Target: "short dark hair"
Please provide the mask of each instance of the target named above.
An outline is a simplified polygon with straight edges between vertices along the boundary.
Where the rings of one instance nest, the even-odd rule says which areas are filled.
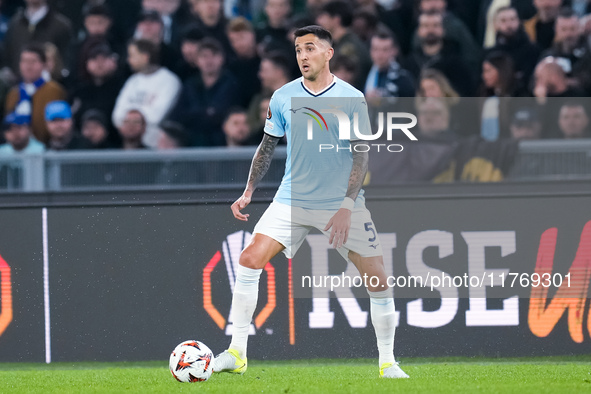
[[[87,122],[89,121],[93,121],[99,123],[104,127],[102,128],[108,129],[108,122],[104,112],[98,109],[93,108],[84,112],[82,116],[80,124],[83,125]],[[142,117],[143,119],[143,114]]]
[[[190,147],[192,144],[192,137],[190,133],[179,123],[171,120],[164,120],[159,125],[161,130],[167,135],[171,138],[176,141],[178,147]]]
[[[283,71],[284,75],[289,79],[291,72],[291,66],[289,60],[282,52],[277,51],[273,51],[264,55],[261,60],[266,60],[270,62],[275,66]]]
[[[373,28],[375,28],[379,26],[379,19],[375,12],[372,11],[368,9],[361,9],[356,11],[353,18],[354,20],[359,18],[365,21],[368,27]]]
[[[112,14],[109,7],[106,5],[96,5],[92,6],[85,6],[83,9],[83,17],[85,18],[89,16],[102,16],[109,19],[112,19]]]
[[[113,51],[108,41],[101,38],[91,38],[86,42],[88,43],[87,50],[87,55],[86,59],[93,59],[101,55],[106,57],[113,56],[117,56]]]
[[[129,42],[129,45],[135,46],[139,52],[143,54],[147,54],[149,58],[149,63],[153,65],[160,65],[160,50],[159,46],[152,42],[145,39],[134,39]]]
[[[384,26],[379,26],[376,30],[372,37],[373,39],[373,37],[384,40],[392,40],[393,44],[395,47],[399,47],[399,44],[397,39],[393,32],[388,28]]]
[[[351,26],[353,19],[353,8],[351,4],[347,1],[341,0],[334,0],[325,4],[321,9],[320,14],[325,13],[333,17],[338,16],[340,19],[340,23],[343,27],[347,27]]]
[[[47,59],[44,46],[42,43],[35,42],[31,42],[31,43],[26,44],[22,49],[20,53],[21,55],[25,52],[28,52],[36,54],[39,58],[39,59],[42,63],[46,63]]]
[[[247,114],[247,110],[239,106],[233,106],[227,110],[224,117],[222,125],[223,124],[225,124],[232,115],[239,114]]]
[[[205,36],[204,32],[197,26],[190,26],[186,29],[185,29],[182,35],[181,42],[189,42],[196,43],[201,41]]]
[[[200,42],[198,52],[202,52],[204,50],[209,50],[215,54],[220,54],[225,55],[224,50],[221,43],[216,39],[212,37],[204,37]]]
[[[149,21],[156,22],[162,25],[164,25],[162,18],[159,13],[158,11],[151,9],[145,9],[140,12],[140,14],[138,20],[138,24],[145,21]]]
[[[314,35],[322,40],[328,41],[331,46],[333,45],[333,41],[331,33],[327,30],[317,25],[311,25],[296,29],[294,33],[295,38],[304,36],[310,34]]]

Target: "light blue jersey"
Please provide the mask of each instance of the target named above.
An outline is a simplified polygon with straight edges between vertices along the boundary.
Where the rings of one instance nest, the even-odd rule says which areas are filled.
[[[21,153],[28,154],[37,154],[45,152],[45,145],[40,142],[34,138],[30,136],[28,145],[20,152],[15,151],[11,144],[7,143],[0,145],[0,155],[12,155]]]
[[[353,162],[350,141],[359,139],[355,136],[353,124],[356,118],[360,134],[371,134],[366,100],[361,92],[335,76],[332,84],[319,93],[310,92],[304,85],[303,77],[286,84],[275,92],[271,98],[264,131],[271,136],[280,137],[286,136],[288,146],[285,173],[274,200],[284,204],[310,209],[338,209],[345,198]],[[356,198],[356,207],[362,207],[365,203],[363,189]],[[349,131],[349,136],[344,138],[341,129],[343,119],[349,120],[344,129]],[[342,115],[340,124],[337,112]]]

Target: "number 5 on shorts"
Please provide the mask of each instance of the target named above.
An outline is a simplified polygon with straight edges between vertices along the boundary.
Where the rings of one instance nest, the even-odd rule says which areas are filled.
[[[365,230],[372,233],[372,237],[371,237],[367,240],[370,242],[372,242],[376,240],[376,235],[375,231],[372,227],[373,222],[368,222],[364,224],[365,228]]]

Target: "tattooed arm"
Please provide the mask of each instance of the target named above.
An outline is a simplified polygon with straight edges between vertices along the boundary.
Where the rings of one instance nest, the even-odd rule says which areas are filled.
[[[361,140],[351,141],[351,146],[353,158],[353,164],[351,172],[349,179],[348,188],[346,193],[346,197],[350,198],[355,201],[362,187],[368,168],[369,155],[368,152],[359,152],[355,151],[355,146],[363,142]]]
[[[248,191],[252,194],[261,180],[267,172],[274,154],[275,148],[280,140],[280,138],[269,135],[265,133],[262,142],[258,147],[253,158],[250,169],[248,183],[247,181],[246,191]]]
[[[348,207],[344,207],[345,203],[330,220],[324,230],[327,231],[332,228],[329,238],[329,242],[335,248],[341,247],[347,240],[351,222],[351,211],[355,201],[362,187],[368,167],[368,158],[369,156],[367,152],[359,152],[355,151],[355,146],[363,141],[351,141],[351,147],[353,158],[353,163],[349,179],[345,200],[350,199]]]
[[[242,214],[240,211],[246,207],[250,203],[252,195],[254,191],[266,173],[269,167],[276,147],[280,139],[280,138],[269,135],[265,133],[262,141],[258,147],[253,158],[250,169],[248,181],[243,195],[234,202],[231,207],[234,217],[243,221],[248,221],[248,214]]]

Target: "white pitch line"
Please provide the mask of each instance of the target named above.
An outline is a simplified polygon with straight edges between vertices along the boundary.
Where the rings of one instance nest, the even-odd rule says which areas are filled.
[[[49,286],[48,237],[47,214],[47,208],[42,208],[42,225],[43,247],[43,266],[44,300],[45,324],[45,363],[51,363],[51,336],[50,313]]]

